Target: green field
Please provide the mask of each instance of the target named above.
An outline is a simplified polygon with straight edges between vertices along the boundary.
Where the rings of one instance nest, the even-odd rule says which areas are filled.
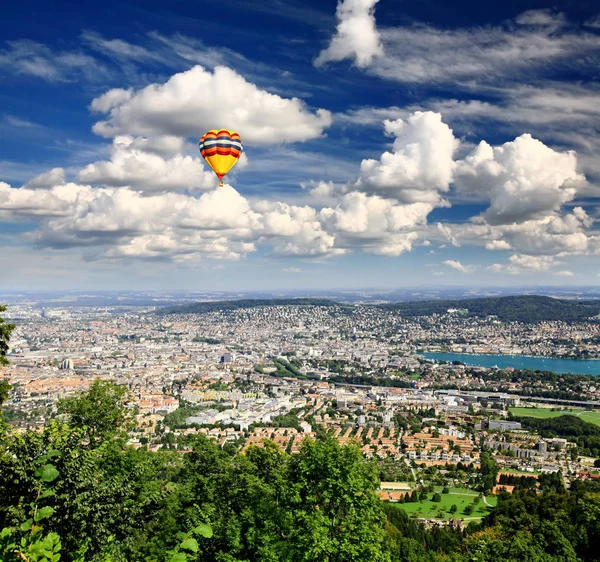
[[[515,416],[520,416],[546,419],[553,418],[565,415],[571,415],[576,416],[587,422],[600,426],[600,411],[594,411],[579,409],[567,409],[558,411],[554,411],[550,409],[542,408],[535,408],[515,407],[508,410]]]
[[[416,516],[422,518],[443,520],[456,519],[477,519],[489,514],[489,506],[496,506],[498,499],[494,496],[487,496],[488,507],[482,498],[476,505],[473,501],[478,494],[474,491],[463,489],[451,489],[449,494],[441,494],[441,501],[434,504],[431,500],[433,494],[427,493],[428,499],[426,500],[414,503],[394,503],[399,509],[403,509],[407,514]],[[469,515],[464,514],[464,509],[469,505],[475,505],[474,511]],[[454,513],[449,512],[452,505],[456,505],[458,510]],[[435,490],[441,493],[441,488]]]

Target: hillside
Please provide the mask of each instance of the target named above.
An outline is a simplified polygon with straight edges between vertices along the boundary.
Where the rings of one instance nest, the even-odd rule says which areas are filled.
[[[448,309],[456,309],[467,310],[466,315],[472,317],[477,316],[482,317],[494,315],[503,321],[536,322],[560,320],[570,322],[586,320],[600,313],[600,301],[579,301],[559,299],[542,296],[526,295],[524,296],[514,296],[487,298],[451,300],[407,302],[379,305],[381,309],[397,311],[404,316],[412,317],[446,313]]]
[[[345,306],[329,299],[309,298],[286,298],[284,299],[247,299],[227,301],[198,302],[187,305],[175,306],[158,309],[155,314],[161,315],[182,314],[203,314],[211,312],[215,312],[230,311],[240,309],[248,309],[261,307],[280,306],[307,306],[338,307]]]

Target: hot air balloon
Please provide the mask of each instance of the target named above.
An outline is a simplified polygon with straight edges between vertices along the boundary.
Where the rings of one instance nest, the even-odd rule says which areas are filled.
[[[199,144],[199,149],[202,156],[221,181],[219,185],[223,186],[223,178],[238,161],[243,151],[243,148],[239,134],[230,130],[220,129],[222,130],[211,130],[201,137]]]

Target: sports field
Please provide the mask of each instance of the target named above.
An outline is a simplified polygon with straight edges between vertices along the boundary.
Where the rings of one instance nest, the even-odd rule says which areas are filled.
[[[600,426],[600,411],[595,411],[579,409],[572,409],[556,411],[545,408],[533,408],[515,407],[508,410],[515,416],[531,417],[545,419],[553,418],[565,415],[571,415],[576,416],[587,422]]]
[[[482,498],[478,503],[474,503],[474,499],[478,496],[477,492],[464,489],[451,489],[449,494],[441,494],[441,488],[436,488],[441,497],[441,501],[435,504],[431,499],[433,494],[427,493],[428,500],[412,503],[394,503],[398,508],[404,510],[407,514],[416,516],[422,518],[443,520],[456,519],[466,519],[470,520],[480,518],[488,514],[490,506],[496,506],[498,499],[494,496],[486,496],[487,505]],[[464,514],[464,509],[469,505],[474,505],[474,510],[470,515]],[[457,509],[455,513],[450,512],[451,505],[456,505]]]

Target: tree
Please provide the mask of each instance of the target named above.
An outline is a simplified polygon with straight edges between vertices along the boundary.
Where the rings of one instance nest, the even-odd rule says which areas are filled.
[[[0,380],[0,407],[7,400],[11,386],[8,382],[4,380]]]
[[[457,509],[458,509],[456,504],[454,504],[450,507],[449,512],[453,514],[456,513]]]
[[[498,465],[491,456],[489,452],[481,452],[480,463],[479,489],[484,492],[491,490],[495,485],[498,472]]]
[[[97,441],[124,428],[127,424],[133,420],[135,410],[127,406],[129,395],[128,389],[124,386],[117,385],[110,381],[96,379],[87,393],[69,398],[60,401],[58,406],[59,412],[69,415],[71,425],[76,428],[83,428],[92,444]]]
[[[290,560],[301,560],[307,562],[331,562],[388,561],[389,557],[384,546],[385,535],[382,525],[384,519],[381,503],[375,494],[379,487],[376,465],[363,459],[360,449],[354,445],[340,446],[336,439],[327,438],[319,441],[308,440],[303,443],[300,453],[291,458],[287,490],[289,501],[286,518],[289,528],[286,548]]]
[[[17,327],[13,324],[7,324],[4,318],[0,317],[0,366],[8,365],[8,360],[5,358],[9,348],[8,344],[12,331]],[[0,304],[0,313],[6,311],[6,306]]]
[[[438,493],[434,493],[432,497],[432,502],[438,503],[441,502],[441,495]]]

